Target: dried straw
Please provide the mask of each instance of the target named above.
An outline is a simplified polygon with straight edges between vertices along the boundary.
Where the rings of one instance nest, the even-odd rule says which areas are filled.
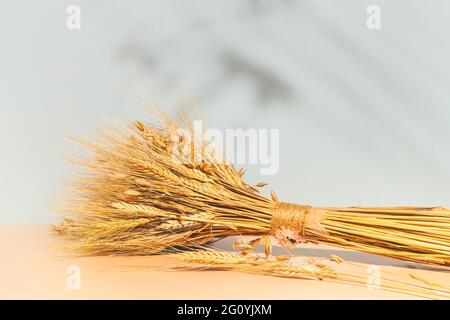
[[[367,277],[366,273],[367,265],[344,262],[341,258],[334,256],[331,260],[323,259],[307,258],[305,263],[300,264],[282,259],[262,257],[254,254],[246,256],[214,249],[202,250],[182,253],[175,255],[184,263],[171,267],[176,270],[195,270],[199,269],[203,270],[236,271],[252,274],[299,279],[315,279],[335,282],[367,287]],[[437,283],[432,282],[412,274],[409,275],[409,280],[413,279],[417,281],[416,285],[407,279],[399,280],[403,274],[392,272],[383,271],[383,275],[378,289],[433,299],[450,299],[450,288]],[[339,265],[344,264],[360,267],[360,269],[351,273],[340,271]],[[331,261],[334,262],[334,266],[329,265]]]
[[[309,206],[282,203],[273,191],[270,199],[260,194],[259,188],[266,184],[249,185],[243,179],[244,170],[236,170],[232,164],[217,159],[214,152],[206,142],[199,145],[186,142],[195,138],[188,120],[182,120],[176,123],[163,115],[155,126],[138,121],[126,129],[113,129],[103,133],[99,143],[85,140],[79,140],[93,155],[76,162],[87,169],[85,174],[73,183],[65,218],[53,229],[66,237],[69,249],[82,254],[146,255],[167,252],[179,248],[195,248],[224,237],[239,235],[274,236],[284,245],[294,245],[304,241],[319,242],[444,268],[450,267],[450,214],[448,209],[440,207],[397,207],[375,208],[368,207],[328,208],[313,208]],[[189,129],[188,136],[177,135],[179,128]]]

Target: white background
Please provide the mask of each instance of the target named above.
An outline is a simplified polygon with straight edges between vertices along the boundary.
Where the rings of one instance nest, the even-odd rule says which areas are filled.
[[[55,220],[51,209],[57,204],[64,180],[72,176],[75,169],[65,162],[78,148],[65,137],[69,135],[92,136],[94,128],[106,126],[110,119],[132,120],[136,117],[148,117],[145,103],[158,103],[173,116],[180,106],[198,103],[210,128],[280,128],[280,174],[264,178],[284,201],[308,202],[312,205],[450,205],[450,1],[293,1],[75,1],[2,1],[0,13],[0,223],[44,223]],[[66,28],[67,8],[71,3],[81,7],[81,30],[70,31]],[[382,30],[368,30],[366,8],[372,4],[379,5],[382,13]],[[258,182],[258,167],[249,167],[248,180]]]

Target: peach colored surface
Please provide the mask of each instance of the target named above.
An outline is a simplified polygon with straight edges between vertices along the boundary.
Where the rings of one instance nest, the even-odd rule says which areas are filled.
[[[223,271],[164,271],[160,268],[176,263],[175,259],[167,256],[135,257],[63,257],[55,247],[56,240],[49,233],[47,227],[0,227],[0,248],[3,259],[0,264],[0,299],[417,299],[412,296],[344,284],[323,281],[290,279],[246,274]],[[80,282],[81,286],[79,290],[68,290],[67,285],[67,268],[73,264],[80,268]],[[425,277],[430,280],[443,282],[448,284],[450,280],[450,273],[427,270],[406,270]],[[343,256],[356,258],[360,256],[353,252],[341,251]],[[308,250],[308,254],[317,253],[328,248],[317,247]],[[381,266],[381,271],[392,270],[404,270],[398,267]]]

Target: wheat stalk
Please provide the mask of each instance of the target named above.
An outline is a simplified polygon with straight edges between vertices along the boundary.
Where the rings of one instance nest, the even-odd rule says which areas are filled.
[[[338,282],[361,286],[367,286],[367,275],[364,274],[367,266],[353,263],[347,263],[363,268],[358,272],[351,273],[339,271],[336,267],[332,267],[326,263],[334,260],[337,264],[348,264],[338,257],[334,257],[330,260],[321,262],[316,259],[310,258],[306,259],[306,263],[300,264],[289,261],[272,259],[255,255],[244,256],[239,254],[212,249],[180,253],[175,256],[185,263],[176,265],[171,268],[175,269],[194,270],[200,268],[206,270],[216,270],[235,271],[253,274],[300,279],[314,279]],[[406,281],[400,281],[396,279],[404,274],[399,274],[392,272],[383,272],[382,286],[380,284],[380,289],[428,298],[441,299],[446,299],[450,298],[450,288],[434,282],[423,279],[417,275],[409,274],[410,279],[418,280],[421,285],[414,284]],[[386,274],[394,275],[396,277],[388,277]]]
[[[157,124],[151,125],[138,121],[126,128],[113,129],[103,133],[100,143],[78,139],[93,155],[76,162],[86,168],[86,173],[73,183],[67,207],[65,219],[61,224],[54,226],[54,230],[67,237],[69,249],[84,254],[124,254],[142,255],[162,253],[179,248],[195,248],[224,237],[240,235],[264,236],[275,236],[284,246],[294,245],[304,241],[319,242],[444,268],[450,267],[450,214],[448,209],[440,207],[397,207],[375,208],[368,207],[328,208],[317,208],[280,202],[275,192],[268,198],[260,194],[259,188],[266,184],[249,185],[243,179],[244,171],[235,169],[232,164],[220,160],[206,143],[199,145],[185,144],[194,135],[186,118],[177,124],[164,115]],[[188,136],[176,136],[178,128],[190,128]]]

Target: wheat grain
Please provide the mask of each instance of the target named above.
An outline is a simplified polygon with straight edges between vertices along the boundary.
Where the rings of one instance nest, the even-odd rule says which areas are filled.
[[[354,285],[363,286],[367,286],[366,271],[367,265],[360,265],[364,268],[362,274],[341,272],[330,266],[311,258],[307,258],[305,264],[300,264],[287,261],[285,257],[277,258],[273,259],[263,258],[256,255],[244,255],[212,249],[191,252],[177,254],[176,257],[187,264],[177,264],[172,268],[179,269],[194,270],[200,268],[204,269],[238,271],[253,274],[292,278],[299,279],[315,279],[348,283]],[[417,280],[427,286],[420,286],[404,281],[395,280],[399,275],[392,272],[389,273],[396,277],[390,278],[385,274],[383,278],[383,284],[380,289],[408,294],[423,297],[437,299],[446,299],[450,298],[450,288],[421,278],[415,275],[409,275],[412,279]],[[339,264],[345,263],[341,258],[335,256],[331,259]]]
[[[190,247],[223,237],[238,235],[266,236],[277,235],[287,237],[279,242],[294,245],[304,241],[315,243],[324,243],[444,268],[450,268],[450,214],[448,209],[440,207],[398,207],[376,208],[369,207],[321,208],[281,203],[273,190],[269,199],[261,195],[258,190],[267,183],[259,183],[254,186],[248,184],[243,180],[244,170],[236,170],[233,165],[216,158],[215,153],[205,142],[199,146],[187,145],[186,151],[176,152],[176,142],[185,142],[194,137],[191,124],[185,118],[178,124],[163,115],[157,125],[149,125],[139,121],[124,129],[114,129],[104,132],[99,143],[77,139],[92,152],[92,156],[77,162],[88,170],[83,177],[74,182],[71,195],[72,200],[65,210],[71,219],[52,228],[70,239],[70,248],[82,253],[132,254],[158,253],[182,246]],[[176,138],[175,131],[182,126],[190,131],[186,138]],[[270,244],[265,242],[267,255],[271,252]],[[195,161],[198,156],[202,161]]]

